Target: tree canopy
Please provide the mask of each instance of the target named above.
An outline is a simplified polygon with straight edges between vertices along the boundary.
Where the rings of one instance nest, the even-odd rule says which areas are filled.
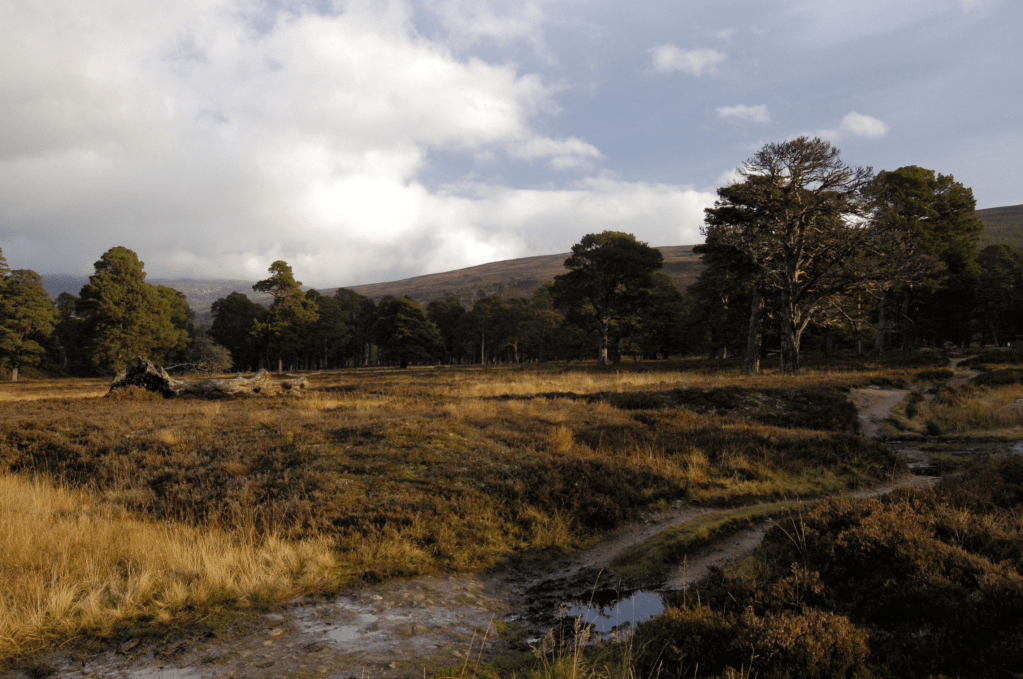
[[[572,247],[572,255],[564,261],[568,272],[554,278],[554,299],[559,306],[567,310],[569,316],[581,324],[589,325],[598,332],[600,339],[598,360],[602,366],[608,364],[608,338],[613,325],[627,313],[636,311],[638,294],[653,285],[652,274],[663,266],[663,257],[660,251],[638,240],[631,234],[604,230],[601,234],[588,234]]]
[[[755,291],[777,297],[782,371],[798,372],[800,338],[807,326],[827,301],[873,274],[862,255],[870,248],[873,234],[867,222],[868,208],[863,191],[873,177],[871,168],[850,166],[840,159],[839,150],[823,139],[802,137],[787,142],[767,144],[738,169],[743,181],[720,188],[715,206],[706,210],[705,235],[743,254],[753,270]]]
[[[155,287],[145,282],[144,265],[132,250],[122,247],[114,247],[107,251],[95,265],[95,272],[81,291],[76,304],[76,313],[83,319],[85,340],[92,364],[103,371],[120,371],[135,355],[161,361],[174,352],[187,346],[188,330],[175,324],[175,307],[167,293],[162,293]],[[180,319],[181,310],[176,309]]]

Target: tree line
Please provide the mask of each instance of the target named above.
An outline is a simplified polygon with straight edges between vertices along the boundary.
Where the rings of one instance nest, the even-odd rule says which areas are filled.
[[[145,282],[144,264],[126,247],[111,248],[95,264],[95,272],[77,296],[64,292],[52,303],[35,271],[9,269],[0,250],[0,365],[15,381],[22,366],[38,365],[72,374],[110,374],[139,354],[165,365],[177,364],[210,370],[323,369],[377,365],[454,364],[595,359],[603,365],[628,357],[651,359],[702,353],[710,357],[743,356],[743,370],[755,373],[766,355],[777,353],[782,371],[798,372],[801,351],[809,345],[826,353],[845,347],[878,353],[974,342],[1001,346],[1023,338],[1023,251],[1000,244],[977,250],[982,225],[974,214],[974,194],[951,176],[914,166],[879,172],[846,164],[830,142],[805,137],[765,146],[739,168],[739,180],[719,189],[717,203],[706,211],[701,274],[684,292],[662,271],[661,253],[627,233],[609,231],[583,236],[566,261],[566,272],[527,298],[483,297],[467,308],[455,297],[430,302],[425,308],[409,297],[384,297],[379,303],[343,287],[330,296],[302,288],[286,261],[276,261],[253,289],[273,296],[268,307],[236,292],[214,302],[212,327],[198,331],[183,293]]]

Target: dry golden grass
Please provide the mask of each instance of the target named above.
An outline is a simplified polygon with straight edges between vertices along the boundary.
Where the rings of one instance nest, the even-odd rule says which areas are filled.
[[[18,382],[0,382],[0,402],[6,402],[29,401],[47,399],[70,399],[93,398],[105,395],[109,390],[110,380],[105,378],[95,378],[93,379],[70,379],[22,380]]]
[[[927,418],[932,420],[943,433],[959,435],[978,435],[1020,438],[1023,434],[1023,385],[1007,385],[1005,386],[975,388],[950,399],[937,398],[930,406]]]
[[[153,522],[103,502],[96,494],[56,487],[44,481],[3,474],[0,478],[0,573],[0,658],[10,659],[45,646],[50,640],[66,638],[82,632],[102,633],[145,615],[158,622],[170,622],[190,606],[205,609],[220,603],[237,605],[255,601],[272,602],[330,585],[335,558],[331,543],[322,538],[288,542],[269,535],[257,536],[251,531],[188,526],[172,522]]]

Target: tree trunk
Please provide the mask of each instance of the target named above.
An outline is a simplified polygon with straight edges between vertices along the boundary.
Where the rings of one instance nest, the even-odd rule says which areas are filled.
[[[277,367],[277,373],[279,374],[283,372],[283,363],[282,358],[278,358]]]
[[[19,378],[19,369],[18,365],[14,365],[11,370],[11,382],[17,382]]]
[[[485,354],[485,332],[481,332],[480,349],[480,365],[486,365]]]
[[[877,327],[878,333],[874,346],[874,353],[878,355],[884,355],[886,349],[885,340],[885,336],[888,330],[887,326],[888,322],[887,313],[888,289],[882,291],[879,302]]]
[[[799,372],[799,339],[795,322],[794,312],[787,292],[782,295],[781,306],[781,317],[779,327],[779,333],[781,342],[780,361],[780,370],[785,373],[795,374]]]
[[[902,351],[905,353],[912,353],[916,348],[916,336],[915,329],[910,320],[910,315],[909,315],[911,304],[910,292],[908,288],[903,291],[902,327],[904,328],[902,334]]]
[[[604,366],[608,365],[608,345],[609,319],[605,318],[601,320],[601,337],[598,356],[598,364]]]
[[[763,300],[759,289],[755,289],[751,299],[751,307],[746,350],[743,372],[748,375],[760,372],[760,356],[762,340],[762,318]]]

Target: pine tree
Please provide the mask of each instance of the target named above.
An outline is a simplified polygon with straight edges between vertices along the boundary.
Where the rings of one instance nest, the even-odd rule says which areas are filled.
[[[253,285],[253,290],[271,294],[274,298],[265,320],[255,322],[253,333],[262,340],[268,357],[276,360],[278,373],[282,371],[284,360],[292,361],[302,355],[309,333],[318,317],[316,305],[301,292],[301,283],[295,280],[291,268],[285,261],[277,260],[269,267],[270,277]]]
[[[637,305],[636,295],[653,285],[652,274],[663,266],[663,257],[659,250],[639,241],[631,234],[609,231],[598,234],[588,234],[572,247],[572,255],[564,262],[568,272],[555,278],[554,296],[558,306],[567,310],[568,317],[597,331],[600,338],[598,360],[601,365],[608,364],[608,339],[613,325],[626,314],[634,313]]]
[[[209,332],[210,336],[219,344],[227,348],[232,356],[234,370],[252,370],[259,366],[264,356],[262,346],[259,340],[254,334],[256,323],[265,321],[267,309],[239,292],[233,292],[226,297],[216,300],[211,306],[213,319]]]
[[[160,361],[188,335],[174,324],[170,304],[155,286],[145,283],[144,265],[132,250],[122,247],[114,247],[107,251],[95,265],[95,272],[81,291],[76,306],[76,314],[82,317],[86,348],[91,364],[102,371],[118,371],[136,356]]]
[[[42,343],[53,332],[56,321],[56,310],[43,286],[41,277],[32,270],[17,270],[7,273],[6,264],[0,251],[0,361],[11,371],[11,381],[17,381],[21,366],[37,364],[45,351]]]

